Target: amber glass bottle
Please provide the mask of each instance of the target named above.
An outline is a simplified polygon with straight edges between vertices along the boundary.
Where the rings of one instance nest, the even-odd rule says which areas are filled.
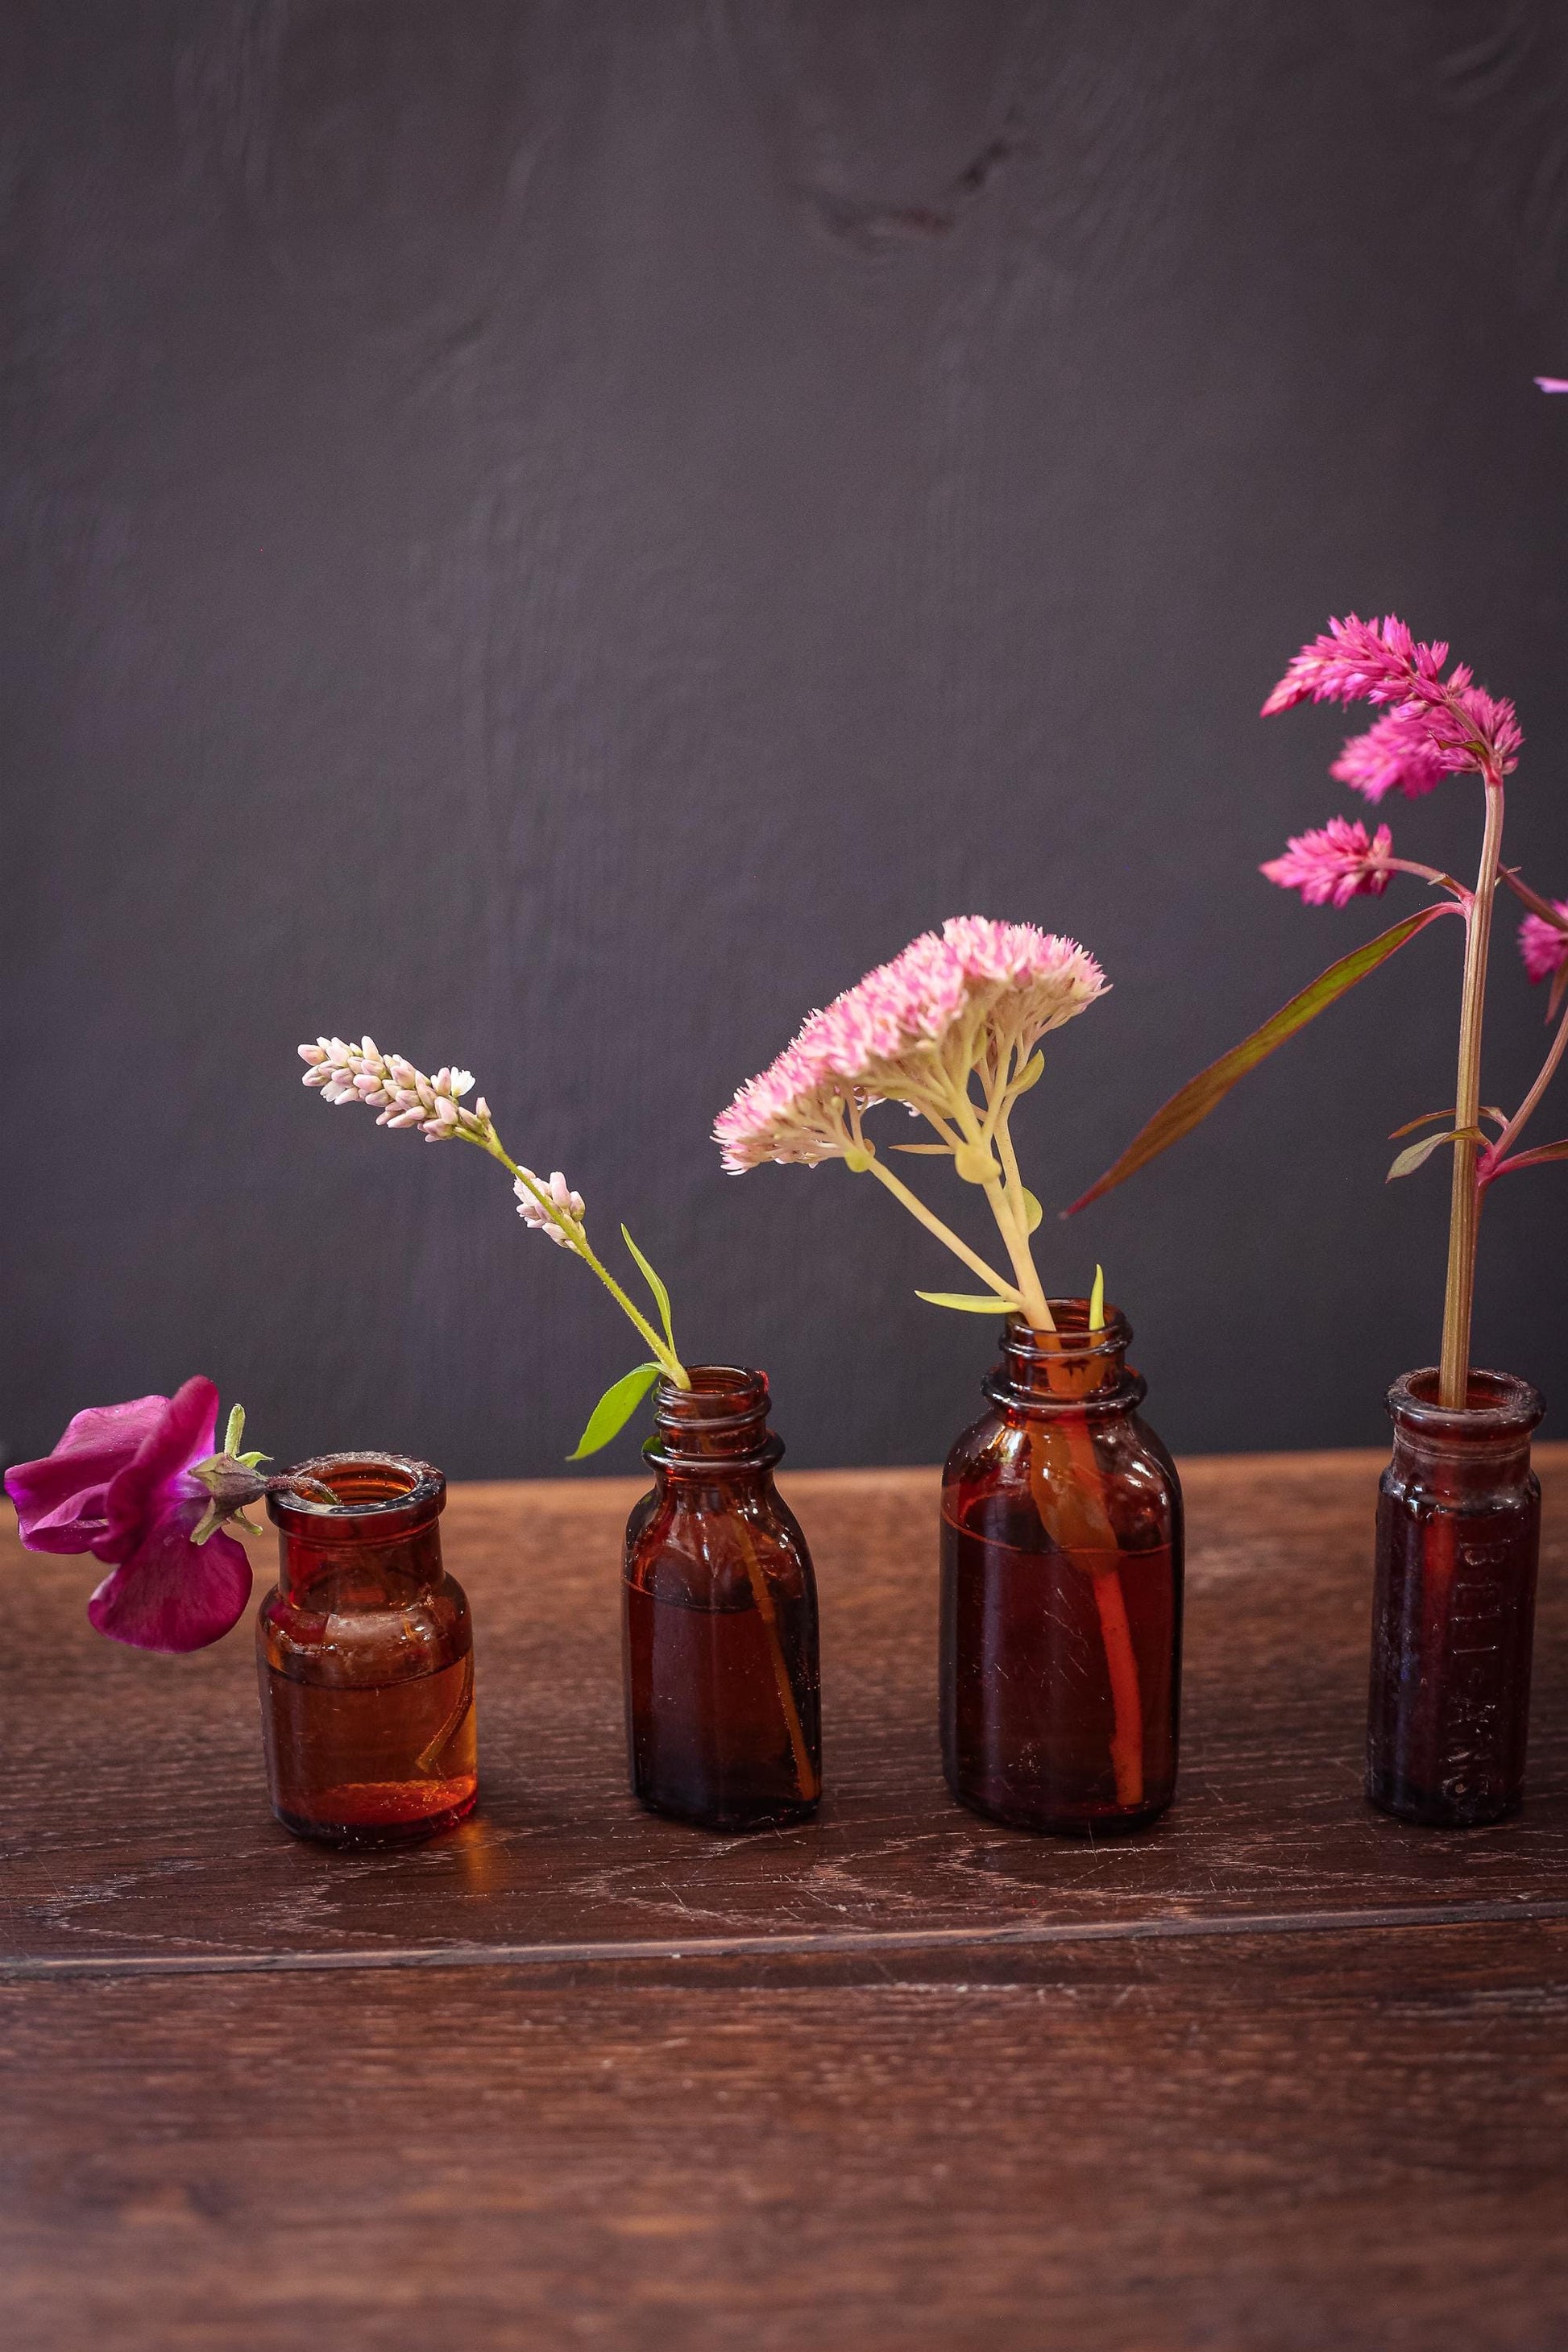
[[[1394,1432],[1393,1459],[1380,1484],[1365,1789],[1373,1804],[1404,1821],[1432,1826],[1469,1828],[1502,1819],[1519,1810],[1523,1791],[1540,1528],[1540,1487],[1530,1465],[1531,1437],[1544,1411],[1541,1394],[1523,1380],[1489,1371],[1471,1371],[1467,1408],[1448,1411],[1436,1404],[1437,1372],[1432,1369],[1405,1376],[1387,1394]]]
[[[1028,1829],[1098,1836],[1135,1828],[1162,1813],[1173,1797],[1177,1760],[1183,1568],[1181,1494],[1173,1462],[1137,1412],[1147,1384],[1124,1363],[1131,1328],[1114,1309],[1100,1330],[1089,1330],[1087,1301],[1049,1301],[1058,1331],[1039,1334],[1016,1315],[1005,1328],[1002,1360],[983,1385],[991,1407],[954,1444],[943,1480],[941,1706],[944,1769],[954,1796],[994,1819]]]
[[[338,1845],[378,1845],[422,1838],[462,1820],[476,1801],[477,1773],[471,1626],[464,1591],[443,1569],[438,1518],[446,1499],[445,1477],[427,1464],[388,1454],[349,1452],[300,1464],[292,1475],[319,1482],[339,1499],[333,1504],[301,1492],[269,1492],[267,1507],[279,1529],[279,1581],[258,1613],[258,1642],[264,1738],[273,1810],[289,1831]]]
[[[633,1509],[626,1530],[624,1580],[626,1694],[632,1789],[645,1806],[715,1830],[732,1832],[797,1822],[815,1812],[821,1790],[816,1587],[805,1537],[774,1487],[773,1468],[784,1449],[768,1427],[769,1388],[763,1373],[737,1368],[697,1366],[688,1391],[661,1380],[656,1392],[656,1430],[645,1451],[656,1472],[656,1486]]]

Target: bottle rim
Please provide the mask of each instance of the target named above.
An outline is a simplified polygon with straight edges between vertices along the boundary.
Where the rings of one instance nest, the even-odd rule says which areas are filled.
[[[432,1522],[445,1507],[447,1486],[443,1472],[425,1461],[383,1450],[340,1449],[292,1465],[284,1476],[315,1478],[331,1486],[346,1471],[363,1478],[379,1472],[388,1489],[385,1493],[331,1503],[295,1491],[270,1490],[266,1497],[269,1517],[287,1533],[303,1536],[317,1543],[384,1540]]]
[[[1054,1332],[1038,1332],[1018,1310],[1008,1313],[1002,1330],[1006,1349],[1031,1361],[1069,1360],[1077,1363],[1126,1350],[1134,1334],[1123,1310],[1109,1302],[1104,1306],[1102,1326],[1095,1331],[1089,1328],[1089,1300],[1083,1297],[1051,1297],[1046,1301],[1057,1328]]]
[[[1521,1377],[1480,1368],[1469,1370],[1468,1402],[1464,1408],[1445,1408],[1436,1402],[1440,1375],[1438,1367],[1425,1367],[1401,1376],[1387,1391],[1386,1408],[1396,1427],[1426,1437],[1476,1444],[1491,1440],[1528,1438],[1543,1417],[1546,1403],[1541,1391]]]
[[[760,1369],[723,1364],[694,1364],[687,1367],[690,1386],[683,1390],[665,1376],[655,1386],[655,1434],[644,1444],[645,1458],[658,1467],[720,1475],[773,1466],[784,1455],[784,1443],[766,1425],[771,1399],[768,1376]],[[757,1429],[759,1443],[743,1452],[706,1451],[704,1442],[736,1437],[749,1429]]]

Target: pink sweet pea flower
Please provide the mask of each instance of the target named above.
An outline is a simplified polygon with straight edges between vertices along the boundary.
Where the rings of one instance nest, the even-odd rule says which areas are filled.
[[[88,1616],[99,1633],[131,1645],[168,1653],[191,1651],[216,1641],[237,1622],[249,1596],[252,1574],[243,1546],[221,1529],[198,1547],[191,1538],[213,1498],[190,1470],[214,1454],[218,1397],[213,1382],[200,1376],[187,1381],[172,1399],[155,1395],[78,1413],[50,1456],[11,1468],[3,1482],[17,1511],[21,1541],[33,1550],[59,1553],[89,1552],[112,1570],[89,1598]]]
[[[1263,875],[1279,887],[1299,890],[1305,904],[1344,908],[1355,895],[1382,895],[1392,877],[1388,862],[1393,847],[1390,828],[1383,824],[1371,838],[1363,824],[1335,816],[1321,828],[1289,838],[1286,854],[1261,866]]]
[[[1568,965],[1568,929],[1560,929],[1541,916],[1531,912],[1521,920],[1518,943],[1529,979],[1532,984],[1555,976]],[[1568,921],[1568,901],[1553,901],[1558,912]]]

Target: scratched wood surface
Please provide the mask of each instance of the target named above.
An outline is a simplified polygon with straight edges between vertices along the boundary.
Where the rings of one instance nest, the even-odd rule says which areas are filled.
[[[1456,1838],[1410,1831],[1369,1813],[1359,1792],[1376,1457],[1360,1454],[1197,1460],[1184,1465],[1191,1531],[1184,1767],[1178,1801],[1165,1823],[1142,1840],[1093,1846],[1003,1831],[953,1805],[941,1781],[935,1736],[935,1475],[921,1472],[809,1474],[784,1480],[813,1541],[822,1589],[826,1797],[818,1823],[792,1832],[721,1841],[637,1810],[625,1791],[617,1629],[619,1530],[636,1485],[618,1481],[458,1487],[445,1521],[448,1561],[471,1592],[478,1633],[482,1793],[478,1818],[448,1839],[399,1853],[344,1857],[291,1840],[266,1808],[248,1633],[185,1661],[147,1657],[100,1642],[81,1613],[91,1565],[21,1554],[8,1522],[5,1574],[12,1636],[0,1657],[0,1716],[8,1749],[0,1958],[57,1968],[139,1959],[165,1967],[501,1947],[521,1949],[873,1935],[885,1941],[1268,1916],[1568,1901],[1568,1449],[1544,1448],[1547,1517],[1529,1806],[1519,1822]]]
[[[6,2098],[0,2227],[8,2352],[68,2352],[107,2342],[121,2352],[407,2352],[410,2347],[778,2352],[1558,2352],[1568,2336],[1568,1930],[1522,1924],[1016,1952],[975,1966],[812,1963],[817,1980],[759,1987],[732,1962],[708,1962],[677,1988],[620,1968],[571,1986],[545,1986],[524,1971],[365,1972],[293,1979],[68,1982],[0,1987]]]
[[[615,1580],[626,1482],[457,1488],[447,1522],[449,1557],[473,1594],[480,1642],[483,1810],[448,1840],[399,1855],[338,1857],[290,1841],[266,1814],[247,1642],[174,1663],[113,1651],[85,1628],[83,1564],[6,1552],[12,1636],[0,1664],[8,1788],[0,1969],[0,2262],[7,2352],[69,2352],[111,2336],[122,2352],[398,2351],[439,2329],[472,2352],[582,2346],[1061,2352],[1557,2351],[1568,2332],[1568,1448],[1542,1451],[1548,1511],[1531,1795],[1521,1822],[1454,1839],[1404,1831],[1364,1811],[1359,1778],[1373,1455],[1188,1462],[1192,1542],[1186,1763],[1178,1807],[1153,1837],[1100,1850],[995,1830],[948,1802],[934,1755],[933,1475],[832,1473],[787,1480],[821,1566],[830,1797],[814,1829],[719,1842],[640,1814],[622,1786]]]

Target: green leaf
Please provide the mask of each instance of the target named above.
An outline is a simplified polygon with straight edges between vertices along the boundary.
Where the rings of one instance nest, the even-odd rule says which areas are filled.
[[[1043,1208],[1037,1197],[1026,1188],[1019,1187],[1019,1195],[1024,1212],[1026,1234],[1032,1234],[1039,1226],[1043,1218]]]
[[[1486,1139],[1478,1127],[1472,1127],[1425,1138],[1403,1150],[1390,1166],[1384,1181],[1392,1181],[1414,1172],[1441,1146],[1462,1140],[1482,1142]]]
[[[601,1449],[623,1428],[662,1369],[655,1362],[640,1365],[614,1383],[597,1402],[574,1452],[566,1458],[571,1461],[581,1460]]]
[[[666,1286],[631,1236],[623,1222],[620,1229],[626,1246],[644,1276],[658,1305],[666,1338],[673,1353],[675,1349],[669,1296]]]
[[[1447,902],[1422,909],[1335,962],[1250,1035],[1182,1087],[1146,1124],[1114,1165],[1063,1213],[1069,1216],[1113,1189],[1191,1131],[1207,1117],[1240,1078],[1435,920],[1455,909]]]
[[[890,1147],[893,1150],[912,1155],[931,1156],[948,1156],[954,1148],[945,1143],[897,1144]]]
[[[1101,1330],[1104,1327],[1104,1282],[1103,1266],[1097,1265],[1095,1276],[1089,1300],[1089,1328],[1092,1331]]]
[[[1457,1115],[1454,1107],[1424,1115],[1408,1121],[1390,1132],[1388,1139],[1395,1139],[1436,1120]],[[1482,1107],[1479,1116],[1495,1120],[1500,1129],[1508,1124],[1507,1115],[1496,1107]]]
[[[849,1173],[861,1173],[868,1171],[875,1154],[870,1145],[851,1145],[843,1153],[844,1163]]]
[[[994,1295],[970,1295],[920,1291],[915,1294],[921,1299],[936,1306],[959,1311],[1005,1315],[1016,1310],[1013,1302]]]
[[[1043,1053],[1037,1049],[1030,1056],[1014,1082],[1011,1091],[1016,1097],[1033,1087],[1038,1081],[1043,1073],[1045,1066]]]
[[[237,1403],[232,1409],[228,1420],[223,1452],[232,1456],[237,1456],[243,1438],[246,1418],[246,1412],[242,1405]]]

